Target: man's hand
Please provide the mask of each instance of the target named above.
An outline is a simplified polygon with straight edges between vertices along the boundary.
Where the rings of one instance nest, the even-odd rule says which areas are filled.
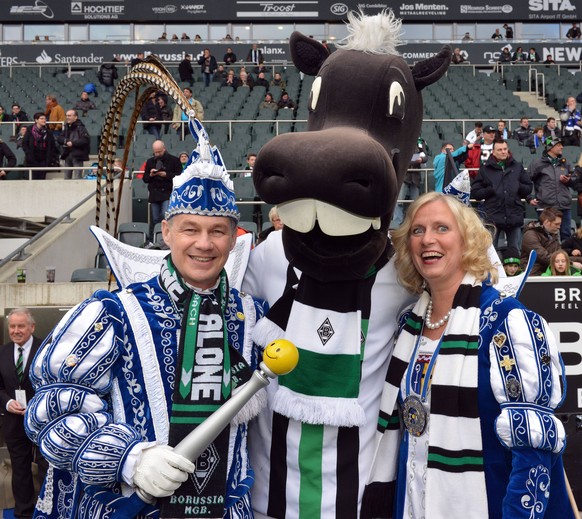
[[[13,399],[8,403],[7,410],[10,412],[14,414],[20,415],[24,415],[25,413],[25,408],[19,403],[15,400]]]
[[[580,250],[578,249],[573,249],[570,255],[573,256],[581,256],[582,254]]]
[[[135,485],[154,497],[166,497],[172,495],[181,484],[188,479],[188,475],[194,472],[195,466],[191,461],[176,453],[172,447],[165,445],[158,445],[142,450],[141,458],[137,465],[133,481]]]
[[[2,178],[6,177],[6,172],[4,170],[0,170],[0,178]]]
[[[530,200],[530,205],[535,206],[539,205],[538,204],[538,200],[534,198],[535,199]]]
[[[560,175],[559,179],[563,184],[567,184],[570,181],[571,177],[567,175]]]

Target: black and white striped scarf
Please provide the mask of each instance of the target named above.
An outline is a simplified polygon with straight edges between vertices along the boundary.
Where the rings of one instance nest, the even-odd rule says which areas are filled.
[[[483,449],[478,404],[478,357],[481,283],[467,273],[456,293],[450,318],[442,338],[437,360],[432,377],[429,419],[430,425],[426,487],[426,510],[430,510],[433,517],[447,517],[447,488],[459,486],[458,474],[463,473],[464,492],[460,498],[466,503],[455,503],[455,508],[471,510],[470,517],[480,518],[488,516],[483,460]],[[424,292],[412,310],[402,317],[401,329],[389,367],[382,397],[377,436],[378,443],[372,471],[364,494],[361,518],[388,518],[392,516],[396,485],[399,447],[402,435],[399,416],[398,398],[402,381],[424,324],[424,318],[430,297],[429,292]]]

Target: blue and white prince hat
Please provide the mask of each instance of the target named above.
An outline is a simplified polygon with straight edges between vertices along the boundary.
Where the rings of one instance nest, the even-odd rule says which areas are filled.
[[[190,130],[193,136],[197,141],[197,146],[190,156],[187,166],[182,173],[173,178],[173,188],[165,217],[167,221],[178,214],[192,214],[206,216],[223,216],[231,218],[238,223],[240,214],[236,205],[233,184],[225,167],[219,151],[215,146],[210,146],[208,134],[198,119],[191,118],[189,124]]]

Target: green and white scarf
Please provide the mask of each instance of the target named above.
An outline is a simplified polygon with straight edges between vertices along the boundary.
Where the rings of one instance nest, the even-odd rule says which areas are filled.
[[[183,313],[178,354],[176,385],[174,389],[170,421],[169,444],[175,446],[230,398],[235,380],[243,383],[249,380],[251,371],[242,355],[229,346],[225,312],[228,302],[229,290],[226,272],[222,269],[217,288],[201,295],[188,287],[183,280],[168,255],[160,273],[161,282]],[[204,499],[206,513],[201,512],[197,517],[209,518],[224,517],[224,499],[227,473],[230,427],[226,427],[214,441],[196,461],[196,473],[179,488],[173,497],[160,500],[161,517],[187,517],[184,506],[179,504],[180,496]],[[233,378],[231,365],[244,366]]]
[[[429,418],[430,428],[425,508],[430,517],[447,517],[451,504],[447,498],[452,488],[461,489],[455,496],[455,510],[467,510],[466,518],[485,518],[488,514],[483,462],[483,451],[478,404],[478,359],[481,283],[466,274],[456,294],[450,318],[442,338],[432,378]],[[402,433],[399,417],[398,398],[402,381],[424,324],[424,318],[430,297],[429,292],[424,292],[404,322],[389,366],[382,397],[377,436],[378,445],[371,474],[363,496],[361,518],[392,518],[398,462],[398,454]]]
[[[365,279],[328,282],[319,281],[303,273],[298,282],[290,266],[287,287],[283,295],[270,309],[266,317],[257,323],[253,335],[255,342],[265,347],[274,339],[285,338],[294,343],[299,351],[299,364],[291,374],[278,377],[278,386],[272,405],[273,411],[303,423],[350,427],[365,425],[365,413],[358,401],[361,374],[371,303],[371,293],[377,271],[387,262],[383,258],[378,265],[372,267]]]

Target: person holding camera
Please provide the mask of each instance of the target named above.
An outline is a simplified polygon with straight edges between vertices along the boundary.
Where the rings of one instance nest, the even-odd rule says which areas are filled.
[[[582,129],[580,125],[582,118],[582,114],[577,108],[577,100],[572,96],[567,98],[565,107],[560,112],[560,117],[562,124],[562,138],[564,146],[580,146],[580,136]]]
[[[165,144],[160,140],[155,140],[152,145],[153,156],[146,161],[143,180],[148,186],[148,201],[151,207],[152,221],[151,223],[152,227],[161,222],[168,207],[173,184],[172,179],[177,175],[182,174],[182,166],[179,158],[172,155],[167,152]]]

